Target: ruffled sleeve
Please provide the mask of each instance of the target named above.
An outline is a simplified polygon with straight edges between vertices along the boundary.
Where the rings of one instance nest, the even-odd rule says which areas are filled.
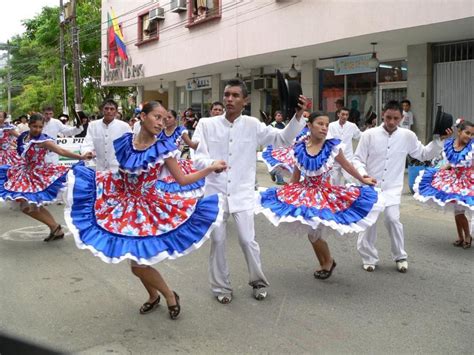
[[[338,139],[327,139],[323,145],[319,153],[315,156],[311,155],[307,152],[306,145],[308,139],[304,139],[300,141],[295,145],[294,154],[297,166],[306,176],[315,176],[320,175],[330,170],[334,163],[335,157],[339,154],[340,150],[344,150],[344,144]]]
[[[7,124],[2,127],[0,127],[0,132],[4,131],[8,131],[15,130],[17,127],[13,125],[9,124]]]
[[[24,131],[17,139],[17,151],[20,156],[24,157],[27,151],[35,144],[39,144],[44,142],[49,141],[55,142],[55,139],[45,134],[40,134],[39,136],[31,138],[27,143],[25,143],[25,139],[26,137],[29,133],[29,131]]]
[[[454,138],[450,138],[445,141],[444,146],[443,153],[443,157],[454,167],[468,167],[472,166],[473,155],[474,147],[474,141],[472,138],[469,142],[461,151],[456,151],[454,148]]]
[[[132,173],[139,173],[142,171],[146,171],[158,164],[163,164],[165,159],[171,157],[179,157],[180,153],[175,145],[167,139],[159,139],[151,146],[144,150],[138,150],[133,147],[133,133],[127,133],[114,141],[115,154],[120,166],[120,169]]]

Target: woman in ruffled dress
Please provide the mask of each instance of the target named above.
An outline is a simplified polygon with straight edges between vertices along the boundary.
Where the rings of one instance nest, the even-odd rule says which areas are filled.
[[[139,310],[142,315],[151,312],[160,303],[160,294],[166,298],[170,319],[176,319],[180,313],[180,302],[178,294],[171,290],[159,272],[150,266],[166,259],[174,259],[187,254],[198,248],[208,239],[211,232],[222,220],[221,196],[213,195],[200,199],[183,197],[158,190],[156,184],[162,167],[166,167],[179,184],[189,184],[199,180],[211,173],[225,169],[225,162],[217,161],[210,167],[192,174],[185,175],[181,170],[176,159],[181,154],[170,141],[158,139],[157,136],[163,127],[163,121],[167,114],[166,110],[157,102],[152,101],[144,105],[141,114],[141,128],[138,134],[127,133],[114,141],[115,155],[119,163],[119,170],[115,172],[111,171],[98,172],[86,167],[75,167],[69,174],[68,204],[65,213],[65,218],[69,228],[73,233],[77,246],[82,249],[88,249],[103,261],[109,263],[117,263],[126,259],[130,261],[133,274],[140,278],[149,295],[148,299]]]
[[[467,211],[473,213],[474,209],[474,123],[459,119],[456,126],[457,130],[456,137],[445,140],[443,151],[443,160],[447,163],[439,168],[428,168],[422,171],[416,179],[413,189],[415,191],[414,198],[417,200],[442,209],[454,208],[455,221],[458,235],[457,239],[452,245],[467,249],[471,247],[472,241],[472,236],[470,232],[469,223],[465,213]]]
[[[176,145],[179,150],[184,143],[195,150],[199,143],[191,140],[189,136],[188,131],[184,126],[178,126],[177,113],[173,110],[169,110],[164,122],[164,129],[159,133],[158,138],[161,139],[166,140]],[[167,169],[164,169],[157,183],[157,188],[163,191],[176,194],[183,197],[201,197],[204,193],[205,178],[201,179],[193,183],[185,185],[180,185],[172,175],[168,173]],[[182,172],[186,174],[197,172],[197,170],[194,166],[192,160],[179,158],[178,163]]]
[[[16,126],[5,122],[7,117],[7,113],[3,111],[0,111],[0,166],[5,165],[14,165],[19,163],[20,159],[15,148],[15,143],[16,139],[19,135],[18,131]]]
[[[46,163],[45,156],[48,150],[69,158],[83,160],[92,158],[92,154],[79,155],[61,148],[56,144],[54,139],[42,133],[44,122],[42,114],[33,114],[29,121],[29,130],[22,133],[17,140],[17,150],[22,159],[17,164],[0,166],[0,199],[4,201],[13,201],[18,202],[22,212],[48,226],[50,230],[50,235],[43,240],[47,242],[65,237],[61,226],[44,206],[57,201],[60,197],[61,190],[65,188],[68,167]]]
[[[346,160],[343,154],[343,145],[339,139],[326,139],[329,122],[329,117],[323,112],[313,112],[308,119],[309,135],[297,142],[294,147],[295,168],[290,183],[282,188],[271,188],[259,193],[256,213],[263,213],[276,227],[282,222],[298,222],[310,226],[308,236],[320,265],[314,274],[316,279],[326,279],[330,277],[336,265],[335,261],[324,238],[330,230],[336,231],[341,235],[349,233],[358,233],[375,223],[379,214],[383,209],[383,203],[380,196],[373,186],[377,183],[374,178],[360,175],[351,163]],[[334,162],[338,162],[348,173],[361,182],[365,186],[336,186],[330,184],[330,171]],[[305,177],[300,181],[302,173]]]

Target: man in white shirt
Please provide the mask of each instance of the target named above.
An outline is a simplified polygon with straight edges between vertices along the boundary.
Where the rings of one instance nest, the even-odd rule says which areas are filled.
[[[114,140],[120,137],[124,134],[131,131],[129,124],[116,118],[118,111],[118,105],[113,99],[107,99],[102,104],[103,118],[89,123],[87,133],[82,146],[81,147],[81,153],[92,152],[96,155],[96,170],[101,171],[110,170],[114,171],[118,170],[119,164],[115,156],[115,152],[113,144]]]
[[[414,122],[414,117],[412,112],[411,111],[411,103],[409,100],[405,99],[405,100],[401,101],[402,108],[403,110],[402,115],[402,119],[400,122],[399,126],[410,130]]]
[[[218,174],[211,174],[206,178],[205,195],[220,193],[224,195],[224,222],[211,233],[211,250],[209,263],[210,280],[212,291],[220,303],[226,304],[232,301],[232,289],[229,277],[229,271],[225,254],[227,220],[231,214],[234,218],[237,226],[239,242],[245,256],[249,272],[249,285],[253,287],[253,296],[258,300],[264,299],[267,295],[266,288],[269,284],[262,270],[259,245],[255,240],[254,217],[255,195],[254,189],[256,172],[256,153],[258,145],[290,145],[299,132],[303,129],[305,122],[301,117],[303,111],[301,107],[285,129],[280,130],[266,125],[255,118],[241,114],[248,97],[248,92],[244,83],[239,78],[228,81],[224,91],[224,103],[226,111],[223,115],[201,119],[196,130],[196,135],[200,142],[194,157],[197,169],[201,169],[212,164],[216,160],[223,160],[227,162],[227,170]],[[307,102],[305,97],[300,96],[300,106],[305,107]]]
[[[353,151],[352,140],[360,140],[361,132],[355,123],[348,121],[350,109],[343,107],[337,112],[338,120],[330,123],[328,129],[328,138],[335,138],[340,139],[345,146],[343,152],[347,160],[351,161],[353,156]],[[335,163],[331,171],[331,177],[333,185],[344,185],[346,181],[352,181],[351,176],[345,171],[342,168],[338,163]]]
[[[442,142],[437,138],[424,147],[412,131],[398,127],[402,117],[402,111],[397,101],[390,101],[385,106],[383,112],[383,125],[365,131],[362,135],[352,162],[363,176],[369,175],[377,179],[377,185],[381,190],[381,194],[385,201],[384,221],[391,240],[391,253],[399,272],[405,273],[408,268],[407,255],[404,245],[403,225],[400,221],[400,203],[404,179],[405,163],[407,154],[421,161],[431,160],[439,154],[442,149]],[[359,235],[357,248],[362,258],[364,271],[374,271],[379,259],[375,244],[377,236],[375,223],[364,232]]]
[[[82,132],[83,128],[82,126],[76,127],[67,126],[57,119],[53,117],[54,113],[53,108],[49,106],[45,106],[43,109],[44,124],[43,133],[55,139],[56,139],[60,133],[62,137],[66,137],[73,136]],[[45,161],[48,163],[57,164],[59,161],[59,157],[55,152],[50,151],[46,154]]]

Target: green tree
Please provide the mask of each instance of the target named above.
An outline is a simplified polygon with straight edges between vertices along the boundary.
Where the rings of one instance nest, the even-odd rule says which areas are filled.
[[[22,35],[13,37],[10,41],[12,90],[12,116],[17,117],[21,114],[40,110],[44,104],[52,105],[56,113],[62,112],[62,81],[59,44],[59,7],[44,7],[36,17],[24,21],[25,31]],[[83,0],[78,2],[77,17],[81,55],[81,66],[80,70],[83,84],[82,89],[84,109],[89,112],[94,112],[98,110],[98,106],[103,99],[117,94],[126,98],[130,92],[130,88],[108,87],[101,87],[100,83],[101,69],[101,0]],[[71,65],[69,65],[67,82],[69,107],[73,107],[74,93]],[[71,44],[70,31],[67,29],[65,38],[66,58],[67,63],[71,63]],[[4,81],[1,90],[5,90],[6,70],[2,70],[0,76]],[[5,93],[0,101],[3,107],[7,106]]]

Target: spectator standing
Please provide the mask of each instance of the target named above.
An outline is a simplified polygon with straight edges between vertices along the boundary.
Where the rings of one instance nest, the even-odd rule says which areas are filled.
[[[43,109],[44,125],[42,133],[47,135],[55,139],[60,135],[66,137],[73,136],[82,132],[83,131],[83,127],[79,125],[78,127],[73,127],[63,124],[59,119],[53,118],[54,112],[52,106],[45,106]],[[57,154],[49,150],[44,160],[48,163],[58,164],[59,158]]]
[[[403,110],[402,115],[402,119],[400,123],[400,127],[405,128],[411,130],[411,127],[414,123],[414,116],[411,110],[411,103],[409,100],[405,99],[406,100],[401,101],[402,108]]]
[[[350,113],[349,109],[345,107],[341,107],[338,113],[338,120],[330,123],[328,129],[328,138],[338,138],[344,145],[343,154],[348,161],[351,161],[354,154],[352,145],[353,140],[360,140],[361,132],[355,123],[348,121]],[[346,181],[351,181],[352,179],[351,175],[344,170],[339,163],[335,162],[331,171],[332,185],[344,185]]]
[[[25,115],[21,115],[19,118],[19,122],[20,121],[17,126],[18,130],[20,134],[24,132],[29,130],[28,119],[29,118]]]
[[[224,106],[222,102],[217,101],[211,104],[210,115],[212,117],[222,115],[224,112]]]

